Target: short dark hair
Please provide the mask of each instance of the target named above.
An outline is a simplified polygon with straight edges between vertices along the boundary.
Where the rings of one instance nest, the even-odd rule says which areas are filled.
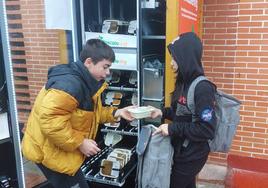
[[[98,39],[89,39],[83,47],[82,51],[80,53],[80,60],[84,63],[87,58],[91,58],[94,64],[105,59],[106,60],[113,62],[115,61],[115,55],[113,49],[108,45],[104,42]]]

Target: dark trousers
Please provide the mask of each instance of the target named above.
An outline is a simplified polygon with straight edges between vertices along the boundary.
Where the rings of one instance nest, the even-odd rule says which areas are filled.
[[[171,178],[171,183],[170,188],[196,188],[196,185],[195,176],[189,175],[188,176],[186,175],[176,173],[172,173]]]
[[[81,170],[82,169],[79,169],[75,176],[70,176],[66,174],[59,173],[49,169],[43,165],[41,164],[37,164],[37,165],[43,173],[49,182],[50,183],[56,188],[89,188],[88,184],[87,183]]]
[[[170,188],[196,188],[196,176],[201,170],[205,164],[207,160],[207,157],[205,157],[198,160],[188,162],[184,162],[174,161],[174,163],[172,169],[171,179],[170,184]]]

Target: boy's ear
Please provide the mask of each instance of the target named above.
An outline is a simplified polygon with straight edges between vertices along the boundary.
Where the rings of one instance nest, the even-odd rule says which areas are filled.
[[[85,66],[87,66],[91,64],[93,64],[93,62],[91,58],[87,58],[84,63]]]
[[[88,69],[92,69],[91,68],[94,64],[91,58],[87,58],[84,63],[84,66],[88,68]]]

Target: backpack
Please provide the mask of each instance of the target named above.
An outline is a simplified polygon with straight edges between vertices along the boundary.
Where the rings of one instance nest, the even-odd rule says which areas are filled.
[[[236,130],[240,120],[239,110],[240,108],[241,102],[232,96],[225,93],[217,89],[215,95],[216,104],[215,109],[215,113],[217,120],[215,130],[215,134],[213,139],[208,141],[211,152],[220,152],[227,153],[231,146],[233,138],[236,132]],[[204,80],[209,80],[204,76],[199,76],[192,82],[189,88],[187,95],[187,105],[192,114],[192,121],[196,120],[195,119],[195,109],[194,98],[195,88],[198,83]]]

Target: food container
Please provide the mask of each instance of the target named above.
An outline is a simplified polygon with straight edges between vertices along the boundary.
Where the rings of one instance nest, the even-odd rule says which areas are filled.
[[[120,153],[123,154],[127,155],[126,156],[126,161],[128,162],[130,160],[131,154],[131,150],[127,149],[119,148],[115,148],[113,151],[113,153],[115,153],[119,154],[120,157]]]
[[[123,97],[122,93],[118,92],[110,91],[112,92],[108,92],[106,95],[106,98],[109,99],[113,98],[117,99],[121,99]]]
[[[120,105],[122,97],[123,97],[123,94],[119,92],[116,92],[113,91],[106,93],[105,104],[107,105],[111,105],[116,106]]]
[[[107,160],[111,160],[114,161],[114,160],[119,162],[120,164],[120,169],[122,169],[124,167],[125,163],[126,162],[124,158],[116,156],[117,155],[109,155],[107,158]]]
[[[121,99],[123,95],[121,95],[123,94],[119,92],[115,92],[113,98],[117,99]]]
[[[130,22],[119,20],[104,20],[102,27],[102,33],[120,34],[127,34],[129,23]]]
[[[101,162],[101,165],[100,174],[105,177],[113,178],[117,178],[119,175],[120,167],[120,163],[119,161],[110,159],[111,160],[105,159],[104,158]]]
[[[131,108],[127,110],[130,112],[131,116],[137,119],[139,119],[146,118],[151,116],[151,112],[153,111],[153,108],[149,106],[141,106],[143,107]]]
[[[136,34],[137,24],[137,20],[133,20],[129,22],[128,33],[129,34],[135,35]]]
[[[130,75],[129,79],[129,83],[133,85],[137,84],[137,73],[136,72],[132,72]]]
[[[120,126],[120,122],[116,122],[114,123],[105,123],[104,125],[107,127],[118,128]]]
[[[121,135],[114,133],[110,132],[106,134],[105,139],[105,145],[108,146],[113,146],[115,145],[122,140],[122,135]]]
[[[105,101],[106,106],[107,105],[111,105],[113,101],[113,98],[106,98]]]
[[[137,93],[133,93],[132,96],[131,101],[132,105],[138,105],[138,100]]]
[[[120,105],[121,101],[122,100],[114,99],[113,100],[112,105],[115,106],[116,106]]]

